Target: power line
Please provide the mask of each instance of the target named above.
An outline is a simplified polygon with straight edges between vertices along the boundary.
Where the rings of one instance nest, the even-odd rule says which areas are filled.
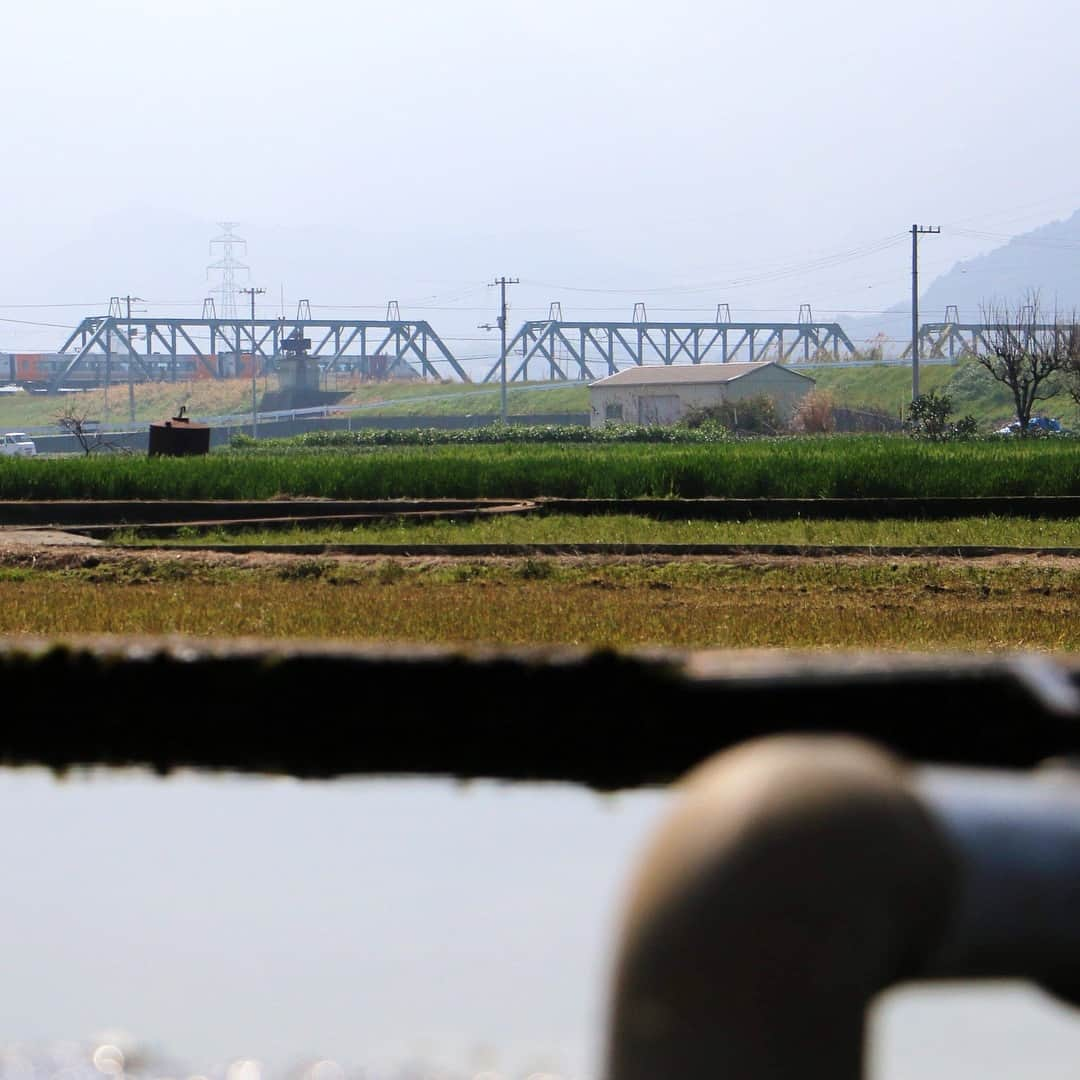
[[[996,217],[1002,214],[1010,214],[1020,210],[1026,210],[1051,203],[1066,200],[1074,202],[1080,200],[1080,194],[1074,190],[1067,192],[1041,199],[1034,202],[1016,205],[963,218],[944,223],[952,231],[962,223]]]
[[[23,325],[67,329],[76,329],[76,326],[68,324],[60,324],[48,322],[0,317],[0,322]]]
[[[62,308],[73,308],[86,309],[104,305],[105,301],[97,300],[96,301],[86,302],[42,303],[26,303],[6,304],[0,303],[0,310],[31,309]]]
[[[1033,238],[1026,234],[1010,235],[970,229],[956,229],[958,234],[974,237],[1001,240],[1024,245],[1066,250],[1074,250],[1080,247],[1080,240],[1076,241],[1063,240],[1057,241],[1049,241]]]
[[[718,288],[727,288],[750,284],[757,284],[827,268],[882,252],[898,245],[905,237],[906,233],[897,233],[857,247],[823,255],[799,262],[786,262],[774,267],[751,271],[726,279],[692,284],[628,288],[599,288],[583,287],[526,279],[523,284],[573,292],[621,294],[626,293],[645,294],[698,292]]]

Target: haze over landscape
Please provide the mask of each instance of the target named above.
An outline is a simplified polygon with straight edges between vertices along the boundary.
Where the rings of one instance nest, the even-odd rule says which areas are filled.
[[[940,0],[885,6],[850,0],[714,5],[701,0],[549,0],[545,5],[474,0],[350,4],[342,0],[43,0],[4,11],[5,165],[0,171],[0,352],[54,350],[85,314],[105,312],[111,295],[138,294],[140,311],[196,316],[214,285],[210,240],[235,220],[262,315],[293,314],[303,298],[317,315],[382,316],[393,298],[404,316],[428,319],[475,376],[496,358],[494,276],[512,275],[510,327],[560,301],[565,318],[628,318],[639,301],[653,318],[712,319],[720,302],[739,320],[793,319],[804,302],[819,320],[840,320],[858,345],[883,332],[901,350],[910,328],[910,225],[941,225],[920,243],[923,320],[957,304],[961,319],[977,321],[985,304],[1039,290],[1050,309],[1080,308],[1080,143],[1071,138],[1080,74],[1067,46],[1080,32],[1080,7],[1058,0],[1033,7]],[[54,1066],[24,1067],[40,1047],[125,1027],[161,1055],[137,1080],[224,1078],[228,1060],[259,1057],[278,1074],[325,1055],[363,1075],[428,1076],[437,1065],[497,1077],[550,1071],[577,1080],[594,1075],[612,914],[629,858],[666,799],[654,790],[609,799],[575,790],[428,783],[328,785],[115,776],[72,779],[9,770],[0,775],[0,858],[8,872],[0,913],[6,977],[0,992],[0,1080],[53,1080]],[[874,1027],[880,1080],[1052,1080],[1080,1053],[1077,1018],[1033,990],[1009,986],[896,994]]]
[[[428,318],[475,367],[494,354],[494,334],[475,329],[495,314],[494,275],[515,275],[510,322],[541,316],[559,299],[566,317],[622,318],[641,300],[653,318],[712,318],[720,301],[743,319],[795,318],[800,303],[851,326],[856,336],[907,335],[910,223],[941,224],[943,233],[922,241],[923,311],[936,319],[951,302],[968,318],[987,297],[1038,287],[1071,308],[1080,296],[1069,262],[1076,243],[1075,149],[1068,138],[1074,75],[1051,58],[1078,15],[1064,2],[1027,12],[919,2],[880,16],[855,3],[833,2],[809,12],[783,0],[731,12],[692,2],[522,6],[476,1],[456,6],[411,2],[383,9],[334,3],[162,3],[148,10],[129,0],[21,8],[9,14],[3,87],[18,107],[8,114],[9,162],[0,183],[0,350],[53,349],[82,314],[104,309],[110,295],[138,294],[152,313],[196,314],[213,283],[206,272],[217,221],[237,220],[266,315],[308,297],[319,312],[380,316],[394,298],[407,316]],[[1064,224],[982,257],[1056,218]],[[93,41],[116,60],[101,63]],[[963,41],[963,63],[949,46]]]

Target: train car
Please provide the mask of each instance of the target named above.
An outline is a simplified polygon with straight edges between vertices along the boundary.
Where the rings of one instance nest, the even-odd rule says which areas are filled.
[[[72,354],[48,353],[0,353],[0,381],[32,390],[51,390],[60,379],[64,389],[84,389],[103,386],[107,377],[111,385],[127,383],[131,374],[138,383],[150,378],[161,382],[203,380],[221,377],[225,373],[221,358],[212,354],[202,358],[194,354],[172,357],[166,354],[140,355],[132,373],[128,370],[133,365],[128,355],[115,353],[108,358],[102,353],[89,354],[74,368],[67,370],[72,360]],[[242,371],[250,375],[250,357],[243,366]]]

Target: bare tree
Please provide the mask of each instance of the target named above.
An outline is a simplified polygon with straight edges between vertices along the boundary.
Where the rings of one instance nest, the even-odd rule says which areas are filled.
[[[88,414],[84,411],[80,411],[70,404],[66,404],[63,410],[55,415],[55,421],[62,431],[74,436],[84,454],[89,455],[93,450],[97,436],[95,423],[88,421]]]
[[[1080,350],[1077,350],[1070,358],[1065,370],[1065,388],[1080,411]]]
[[[94,451],[124,451],[123,447],[104,437],[100,431],[98,421],[88,419],[87,411],[81,411],[70,404],[66,404],[63,410],[54,417],[56,424],[63,431],[73,436],[86,456],[90,456]]]
[[[1003,303],[983,307],[984,337],[990,350],[976,359],[998,381],[1007,387],[1012,395],[1021,437],[1029,434],[1029,425],[1036,403],[1059,392],[1070,370],[1075,368],[1080,357],[1080,323],[1075,312],[1065,318],[1056,311],[1048,314],[1043,310],[1038,291],[1028,293],[1024,303],[1015,307]]]

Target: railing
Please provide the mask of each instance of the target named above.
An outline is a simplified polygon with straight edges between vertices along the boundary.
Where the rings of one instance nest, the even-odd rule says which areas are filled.
[[[607,1079],[860,1080],[867,1005],[887,986],[914,979],[1025,977],[1076,1003],[1080,986],[1080,773],[1064,763],[1015,773],[1080,751],[1080,668],[1041,656],[829,656],[442,649],[155,640],[37,643],[16,639],[0,643],[0,677],[11,700],[32,700],[45,686],[61,686],[73,707],[54,710],[47,724],[31,711],[14,709],[0,730],[0,760],[9,765],[190,767],[325,777],[371,773],[569,781],[605,788],[667,783],[697,765],[639,865],[623,915],[608,1042]],[[325,703],[354,699],[358,688],[379,708],[311,710],[313,688]],[[963,766],[909,767],[903,756]]]

